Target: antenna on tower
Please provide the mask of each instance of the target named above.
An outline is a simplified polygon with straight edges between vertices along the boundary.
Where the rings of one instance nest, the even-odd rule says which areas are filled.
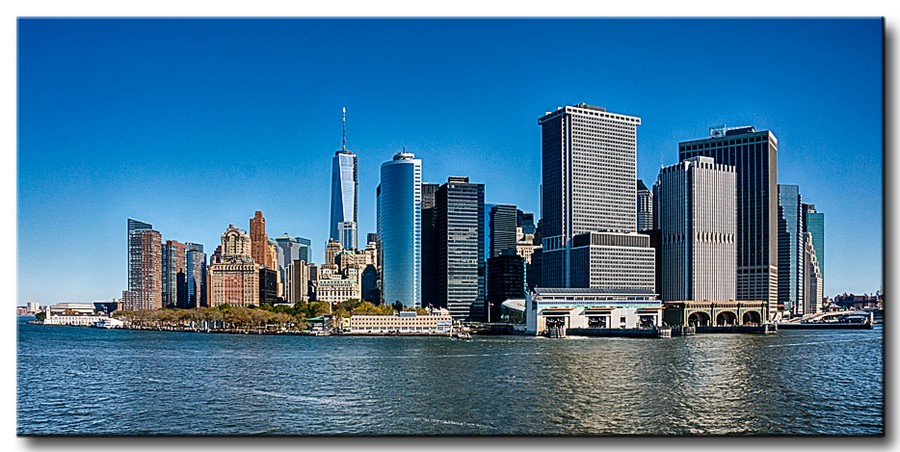
[[[342,150],[346,150],[346,107],[342,107]]]

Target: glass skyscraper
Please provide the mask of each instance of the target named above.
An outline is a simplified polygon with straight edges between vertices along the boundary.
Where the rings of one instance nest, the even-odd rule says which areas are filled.
[[[330,237],[340,242],[345,249],[358,249],[357,236],[358,186],[358,173],[357,156],[352,152],[346,149],[346,130],[344,126],[344,136],[342,140],[342,149],[336,152],[333,158],[332,173],[331,209],[330,220]]]
[[[192,308],[206,306],[206,257],[202,244],[188,242],[185,244],[186,264],[187,307]]]
[[[398,301],[406,307],[421,307],[422,256],[421,252],[422,222],[422,162],[411,153],[403,151],[394,155],[392,160],[381,164],[380,183],[376,190],[377,202],[377,245],[381,267],[380,277],[383,303],[392,304]]]
[[[801,210],[801,197],[798,185],[778,184],[779,206],[778,243],[778,300],[786,313],[797,314],[802,312],[804,293],[804,259],[803,216]]]
[[[812,236],[812,241],[813,245],[820,269],[822,277],[824,278],[825,262],[824,231],[824,213],[816,211],[815,204],[803,204],[804,218],[804,232],[809,232]]]

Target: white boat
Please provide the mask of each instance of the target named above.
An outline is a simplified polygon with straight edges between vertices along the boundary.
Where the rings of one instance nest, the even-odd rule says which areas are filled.
[[[92,324],[93,327],[98,328],[107,329],[120,328],[124,326],[124,322],[120,320],[112,318],[107,317],[100,320]]]

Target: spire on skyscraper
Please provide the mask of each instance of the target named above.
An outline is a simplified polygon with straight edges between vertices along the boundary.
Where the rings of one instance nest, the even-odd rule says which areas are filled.
[[[346,151],[346,107],[342,107],[342,151]]]

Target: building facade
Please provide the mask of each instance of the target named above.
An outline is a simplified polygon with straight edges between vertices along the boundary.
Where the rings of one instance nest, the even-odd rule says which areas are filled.
[[[824,280],[825,262],[825,224],[824,213],[816,210],[815,204],[803,204],[802,209],[804,220],[804,232],[809,232],[812,236],[812,241],[820,269],[821,274]]]
[[[485,317],[484,219],[484,184],[470,183],[468,178],[451,176],[445,184],[441,185],[436,193],[435,222],[435,233],[437,266],[433,269],[437,274],[437,296],[435,305],[449,310],[454,319],[480,321]],[[513,246],[516,232],[513,228]],[[515,212],[513,207],[513,225],[515,220]]]
[[[128,290],[123,292],[124,310],[158,309],[163,306],[162,293],[162,241],[161,234],[157,231],[152,229],[152,225],[128,218]]]
[[[538,335],[544,334],[553,329],[563,332],[569,328],[630,329],[660,327],[662,320],[662,308],[661,303],[654,294],[639,290],[635,291],[611,291],[600,289],[578,288],[535,288],[533,292],[526,293],[526,333]]]
[[[260,265],[255,262],[251,256],[251,250],[252,244],[250,236],[244,231],[229,224],[229,228],[221,235],[221,254],[215,255],[207,271],[207,285],[208,297],[207,306],[214,307],[226,304],[234,306],[259,306],[260,302],[259,279],[259,273]]]
[[[207,262],[206,255],[202,244],[187,242],[185,246],[186,269],[185,273],[186,277],[187,308],[195,308],[205,306],[207,298],[206,293],[206,280]]]
[[[526,268],[525,258],[508,251],[506,253],[487,259],[487,276],[488,274],[486,321],[491,322],[499,322],[502,302],[511,299],[524,299],[526,290],[525,272]]]
[[[640,232],[653,229],[653,194],[640,179],[637,182],[637,219],[636,230]]]
[[[713,157],[717,163],[735,167],[737,223],[736,242],[736,296],[738,300],[764,300],[768,302],[767,315],[770,320],[778,317],[778,243],[777,140],[771,131],[757,131],[754,127],[722,128],[710,129],[710,138],[679,142],[679,160],[700,156]]]
[[[778,210],[779,214],[778,231],[778,301],[785,313],[795,315],[802,310],[805,295],[804,288],[804,240],[803,233],[804,229],[801,197],[798,185],[778,184],[779,203]]]
[[[538,121],[542,129],[541,235],[542,239],[542,287],[567,288],[571,283],[570,251],[572,238],[579,234],[594,232],[634,232],[636,227],[636,161],[637,127],[642,123],[639,117],[608,112],[603,108],[582,104],[562,107],[541,117]]]
[[[163,252],[162,259],[162,298],[163,306],[170,307],[186,308],[188,303],[187,296],[186,273],[186,245],[173,240],[167,240],[162,247]]]
[[[399,152],[381,166],[380,183],[376,190],[377,202],[377,247],[379,252],[381,297],[384,303],[392,304],[398,301],[406,307],[421,307],[422,301],[422,162],[411,153]]]
[[[490,245],[489,252],[489,257],[499,256],[503,250],[515,248],[517,243],[517,214],[518,210],[515,205],[503,204],[496,204],[489,210],[489,241]]]
[[[265,223],[265,219],[261,211],[255,211],[254,217],[250,219],[250,226],[251,256],[254,261],[261,266],[268,265],[270,258],[268,244],[268,237],[266,233]]]
[[[717,163],[711,157],[694,157],[661,169],[658,177],[657,192],[660,215],[662,271],[660,294],[663,301],[688,300],[736,300],[736,248],[735,167]]]
[[[804,255],[805,273],[803,281],[805,293],[803,310],[800,314],[807,315],[816,314],[823,311],[823,279],[821,273],[815,248],[812,234],[807,232],[803,234],[804,244]]]

